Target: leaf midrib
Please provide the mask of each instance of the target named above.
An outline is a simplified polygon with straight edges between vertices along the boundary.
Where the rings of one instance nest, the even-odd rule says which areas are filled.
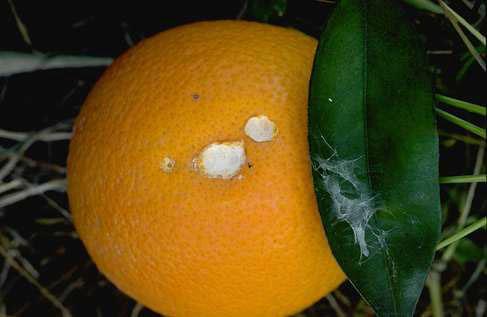
[[[366,174],[368,186],[371,193],[375,193],[370,171],[371,171],[369,153],[369,139],[368,141],[369,132],[368,121],[369,117],[368,96],[367,91],[368,93],[368,0],[362,0],[363,12],[363,75],[363,93],[362,91],[363,99],[364,132],[364,154]],[[385,256],[381,253],[386,271],[387,279],[389,290],[390,290],[394,312],[396,315],[398,312],[398,308],[395,295],[395,291],[393,286],[394,282],[394,276],[390,269],[392,264],[387,261],[390,256]],[[386,240],[384,240],[384,246],[386,254],[389,254],[389,248]],[[374,227],[377,227],[375,215],[369,220],[374,222]]]

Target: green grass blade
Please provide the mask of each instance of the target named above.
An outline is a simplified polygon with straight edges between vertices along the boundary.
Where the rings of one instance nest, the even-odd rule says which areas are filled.
[[[457,99],[446,96],[439,94],[435,94],[436,98],[438,101],[448,105],[474,113],[486,116],[486,108],[479,105],[478,105]]]
[[[458,15],[441,0],[438,0],[440,4],[444,10],[445,15],[450,21],[452,25],[464,43],[467,47],[469,51],[479,64],[484,71],[487,69],[486,64],[467,36],[460,27],[459,23],[461,24],[465,23],[469,25],[464,19],[458,21]],[[479,32],[480,36],[479,40],[483,43],[485,47],[485,38]],[[468,28],[471,33],[473,28]]]
[[[483,227],[485,228],[487,224],[487,218],[483,216],[483,218],[466,227],[448,238],[439,243],[436,249],[437,250],[439,250],[459,240],[477,230]]]
[[[433,2],[429,0],[405,0],[403,1],[414,7],[418,9],[429,11],[433,13],[440,14],[444,14],[443,10],[440,6]]]
[[[464,183],[473,183],[484,182],[484,184],[487,180],[486,178],[487,178],[486,174],[481,174],[483,175],[468,175],[452,176],[440,177],[440,183],[443,184]]]
[[[481,145],[485,145],[484,141],[472,136],[446,132],[440,129],[438,132],[440,137],[447,138],[451,139],[449,140],[454,140],[477,146]]]
[[[32,47],[32,42],[30,37],[29,32],[26,26],[21,19],[14,4],[12,0],[8,0],[8,2],[12,12],[12,14],[16,22],[18,30],[22,37],[24,41],[28,46]]]
[[[446,120],[451,122],[462,128],[479,136],[483,138],[484,139],[486,139],[486,130],[479,127],[469,122],[449,113],[440,109],[436,108],[436,110],[439,116],[440,116]]]
[[[466,61],[462,66],[458,72],[455,78],[456,82],[460,82],[464,77],[470,68],[474,63],[475,62],[475,58],[469,53],[469,57]]]
[[[439,1],[441,5],[446,12],[444,13],[450,14],[461,24],[475,37],[485,46],[486,44],[486,37],[483,35],[469,23],[461,16],[457,13],[451,8],[443,1],[439,0],[441,1]]]

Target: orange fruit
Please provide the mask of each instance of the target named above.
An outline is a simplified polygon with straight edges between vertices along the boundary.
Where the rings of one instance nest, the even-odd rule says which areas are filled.
[[[121,290],[155,311],[170,316],[221,317],[256,316],[285,316],[302,310],[337,287],[345,278],[330,251],[320,219],[313,187],[307,140],[307,107],[308,85],[316,44],[315,40],[297,31],[263,24],[238,21],[217,21],[196,23],[172,29],[145,40],[116,60],[91,91],[76,122],[68,160],[69,199],[77,231],[98,268]]]

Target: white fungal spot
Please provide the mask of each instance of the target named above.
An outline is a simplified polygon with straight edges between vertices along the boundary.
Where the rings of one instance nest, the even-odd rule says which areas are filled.
[[[353,231],[355,243],[359,245],[361,256],[368,257],[370,253],[367,244],[365,235],[369,220],[374,214],[376,210],[374,206],[374,198],[369,193],[365,184],[362,183],[354,173],[355,165],[357,160],[339,160],[333,156],[329,159],[315,158],[313,168],[320,173],[322,180],[322,186],[329,194],[333,204],[333,210],[338,220],[346,221]]]
[[[246,160],[246,157],[243,140],[234,142],[212,143],[204,148],[197,158],[193,159],[193,168],[209,178],[216,178],[229,179],[237,175]]]
[[[164,157],[161,163],[161,170],[165,172],[165,173],[169,173],[172,172],[175,166],[175,160],[169,157]]]
[[[274,122],[271,121],[267,116],[263,115],[258,115],[260,116],[255,116],[248,119],[244,128],[245,134],[249,137],[256,142],[264,142],[271,141],[274,137],[277,134],[278,130]]]

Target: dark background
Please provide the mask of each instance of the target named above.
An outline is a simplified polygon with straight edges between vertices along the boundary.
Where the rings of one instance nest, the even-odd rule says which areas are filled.
[[[88,56],[116,57],[142,39],[169,28],[194,21],[238,18],[255,19],[246,1],[131,1],[124,4],[116,2],[64,1],[0,0],[0,51],[34,52]],[[0,210],[0,245],[29,262],[39,274],[37,279],[40,284],[61,300],[74,316],[132,316],[135,303],[120,292],[97,271],[74,232],[69,218],[61,215],[69,209],[65,193],[50,193],[27,199]],[[87,68],[50,70],[0,77],[0,129],[15,131],[37,131],[61,122],[69,124],[78,113],[84,99],[104,68]],[[432,69],[435,74],[435,89],[444,94],[485,105],[485,74],[475,63],[460,80],[456,79],[469,53],[445,17],[407,7],[407,12],[430,53]],[[9,316],[59,316],[59,311],[34,286],[12,268],[8,269],[0,256],[0,317],[4,306]],[[63,171],[69,143],[65,142],[36,143],[24,154],[33,164],[20,164],[10,177],[21,177],[34,184],[65,176]],[[462,299],[455,298],[455,291],[467,281],[478,266],[478,261],[456,261],[452,263],[444,274],[444,297],[447,313],[475,317],[474,310],[479,300],[485,297],[485,288],[477,280]],[[334,6],[332,2],[305,0],[288,1],[284,16],[271,15],[268,22],[297,28],[317,38]],[[441,175],[471,174],[477,147],[443,136],[441,152]],[[351,316],[370,316],[371,312],[349,284],[345,283],[334,296],[344,313]],[[454,224],[468,184],[442,187],[445,226]],[[337,313],[328,300],[324,299],[305,312],[301,316],[335,316]],[[469,21],[478,20],[481,1],[476,1],[473,11],[459,2],[451,5]],[[430,300],[426,288],[419,302],[418,314],[428,316],[430,309]],[[11,8],[13,4],[31,39],[31,45],[24,41]],[[460,134],[466,133],[449,123],[439,120],[440,132]],[[485,119],[453,109],[448,110],[485,127]],[[472,211],[486,211],[485,198],[476,198]],[[12,141],[0,139],[0,151],[18,146]],[[471,239],[480,246],[481,233],[475,233]],[[156,316],[147,309],[143,309],[138,316]],[[480,29],[485,35],[485,22]],[[437,51],[448,51],[448,53],[431,53]],[[485,185],[479,189],[485,194]]]

